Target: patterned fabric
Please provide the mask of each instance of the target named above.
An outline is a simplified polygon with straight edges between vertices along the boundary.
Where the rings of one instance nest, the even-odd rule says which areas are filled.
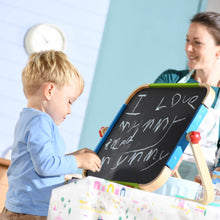
[[[179,197],[171,197],[128,187],[99,178],[91,177],[86,177],[86,178],[78,180],[53,190],[49,208],[48,220],[71,220],[75,219],[86,220],[123,220],[125,219],[140,220],[146,219],[151,220],[161,220],[168,219],[183,220],[181,219],[193,220],[197,219],[201,220],[205,219],[215,220],[220,219],[220,202],[214,202],[210,205],[206,206],[196,202],[186,200]]]

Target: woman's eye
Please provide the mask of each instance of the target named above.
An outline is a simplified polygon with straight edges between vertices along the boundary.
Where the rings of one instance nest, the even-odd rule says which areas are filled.
[[[199,44],[203,44],[202,43],[198,41],[194,42],[199,45]]]

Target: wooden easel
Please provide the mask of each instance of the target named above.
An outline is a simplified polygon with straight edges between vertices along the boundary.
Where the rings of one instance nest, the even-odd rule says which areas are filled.
[[[196,142],[191,137],[192,131],[197,130],[203,118],[212,104],[215,96],[214,90],[206,84],[146,84],[139,87],[131,93],[123,105],[107,130],[103,127],[99,132],[100,136],[103,137],[97,146],[95,151],[103,161],[101,172],[95,173],[86,170],[82,176],[91,176],[100,177],[133,187],[139,188],[146,191],[155,191],[161,187],[173,173],[173,171],[187,146],[189,140],[204,189],[204,195],[202,200],[196,201],[206,205],[212,201],[214,196],[214,191],[210,175],[200,145]],[[151,128],[147,123],[154,122],[163,118],[174,120],[178,115],[182,120],[184,114],[184,120],[187,119],[177,131],[179,138],[175,143],[166,144],[172,140],[171,132],[165,133],[161,132],[164,136],[153,137],[149,135],[152,130],[149,130],[148,136],[138,128],[134,134],[134,129],[137,125],[146,129]],[[188,104],[194,104],[197,108],[186,108],[186,100],[192,100]],[[173,102],[177,97],[178,103],[178,108],[173,108]],[[165,163],[162,157],[165,152],[169,157]],[[176,146],[171,152],[169,146]],[[120,151],[117,151],[121,145],[129,147],[120,148]],[[177,171],[174,176],[181,178]],[[126,122],[132,129],[125,126]],[[169,108],[172,108],[171,118]],[[114,141],[114,147],[109,147]],[[189,97],[186,99],[180,101],[184,97]],[[159,153],[153,156],[154,152]],[[146,122],[144,125],[142,122]],[[196,100],[199,102],[194,102]]]
[[[211,178],[205,159],[200,145],[199,142],[201,138],[199,132],[192,131],[187,134],[186,138],[189,142],[191,146],[192,150],[195,160],[198,171],[201,178],[202,185],[204,189],[204,193],[203,198],[202,200],[192,200],[200,203],[206,205],[213,201],[214,197],[214,189]]]

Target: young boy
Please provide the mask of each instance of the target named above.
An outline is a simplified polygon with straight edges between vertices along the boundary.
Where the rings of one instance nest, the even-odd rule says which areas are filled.
[[[23,90],[28,101],[27,108],[24,108],[16,125],[15,130],[13,147],[12,151],[11,164],[8,170],[8,179],[9,187],[5,204],[5,207],[0,215],[0,219],[6,220],[7,219],[29,219],[46,219],[52,189],[63,184],[65,180],[65,174],[71,174],[76,172],[78,168],[91,170],[94,172],[99,171],[101,164],[99,157],[91,150],[85,148],[65,156],[65,145],[57,127],[60,123],[66,119],[67,115],[71,113],[71,104],[79,97],[83,90],[84,84],[83,78],[71,63],[63,52],[55,51],[52,50],[43,52],[35,53],[30,56],[29,61],[22,73]]]

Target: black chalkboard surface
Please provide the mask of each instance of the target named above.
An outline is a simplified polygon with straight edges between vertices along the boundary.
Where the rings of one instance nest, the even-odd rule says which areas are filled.
[[[163,180],[156,188],[157,188],[166,181],[180,158],[188,143],[185,137],[190,130],[196,130],[201,122],[207,111],[207,106],[211,105],[213,99],[209,95],[211,88],[204,84],[152,84],[148,85],[144,85],[136,89],[128,98],[102,139],[96,148],[96,152],[102,161],[102,167],[100,172],[87,171],[85,175],[99,177],[109,180],[143,184],[148,184],[153,182],[161,176]],[[169,170],[163,176],[164,169]]]

